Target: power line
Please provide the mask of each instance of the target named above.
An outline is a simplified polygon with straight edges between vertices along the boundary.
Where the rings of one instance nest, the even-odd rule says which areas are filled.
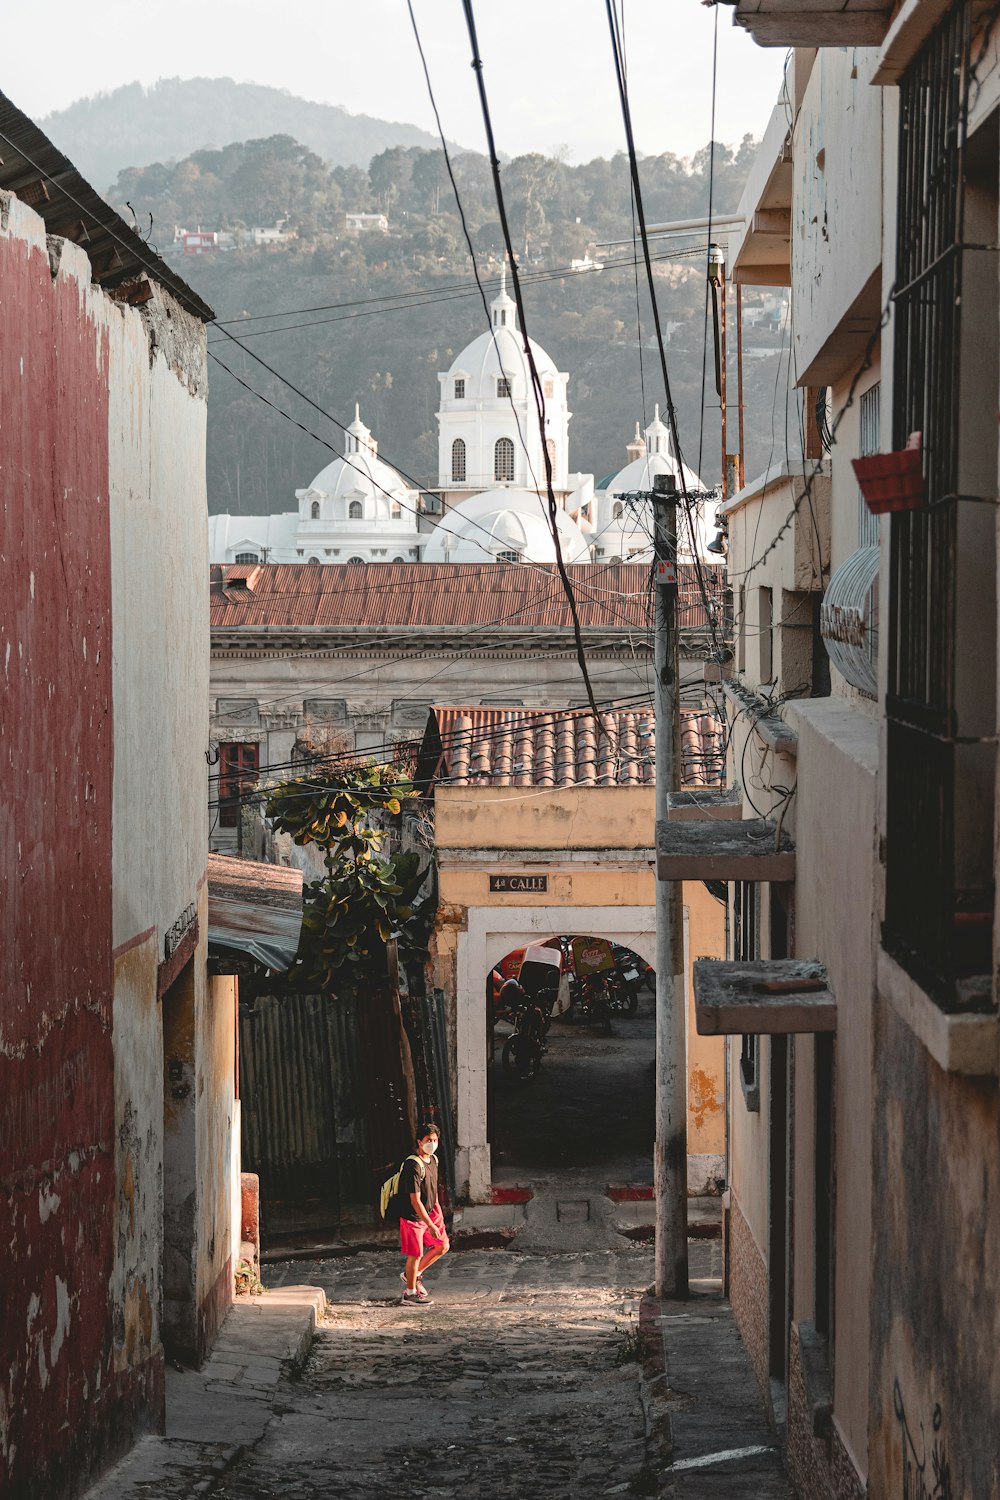
[[[588,672],[576,603],[563,558],[557,522],[558,509],[554,495],[551,457],[545,439],[545,397],[528,331],[526,312],[500,178],[500,168],[483,74],[483,63],[480,55],[471,0],[462,0],[473,57],[472,65],[475,72],[499,217],[510,264],[512,283],[519,316],[525,356],[529,366],[535,398],[541,440],[549,510],[549,520],[556,556],[556,563],[570,607],[581,671],[595,717],[598,711]]]

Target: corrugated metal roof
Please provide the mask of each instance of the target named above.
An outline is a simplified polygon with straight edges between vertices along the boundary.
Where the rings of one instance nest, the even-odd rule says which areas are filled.
[[[165,287],[190,313],[207,323],[214,319],[214,312],[104,200],[34,122],[0,92],[0,189],[13,193],[44,220],[47,232],[79,244],[87,253],[92,263],[94,281],[110,291],[144,274]]]
[[[210,853],[208,857],[208,938],[210,949],[247,954],[272,972],[282,972],[290,967],[297,953],[302,921],[302,872],[287,867]]]
[[[451,785],[478,785],[543,787],[652,785],[655,780],[655,718],[652,708],[602,712],[599,725],[589,710],[524,710],[497,708],[435,706],[431,711],[420,754],[418,781],[446,777]],[[708,710],[681,711],[682,784],[687,787],[721,786],[724,775],[724,746],[720,722]]]
[[[535,627],[571,628],[573,616],[555,567],[485,562],[476,564],[418,563],[213,565],[211,569],[211,622],[214,629],[254,628],[506,626],[513,630]],[[626,564],[612,568],[578,563],[567,568],[583,629],[647,630],[651,622],[650,571],[648,565]],[[682,629],[708,628],[693,567],[679,567],[681,594],[680,621]],[[704,569],[721,618],[722,569]]]

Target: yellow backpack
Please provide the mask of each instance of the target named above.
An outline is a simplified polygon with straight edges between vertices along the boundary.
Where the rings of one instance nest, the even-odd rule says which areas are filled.
[[[381,1218],[391,1223],[398,1222],[403,1215],[404,1206],[399,1199],[399,1184],[402,1171],[406,1161],[413,1160],[418,1164],[418,1178],[421,1183],[425,1175],[424,1163],[418,1155],[411,1153],[404,1161],[396,1172],[381,1185],[379,1208]]]

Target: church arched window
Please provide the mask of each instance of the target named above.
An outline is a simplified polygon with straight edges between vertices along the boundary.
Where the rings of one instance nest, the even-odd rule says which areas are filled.
[[[364,564],[365,559],[359,556],[353,556],[347,559],[348,564]]]
[[[363,503],[358,500],[354,500],[349,503],[348,518],[354,520],[358,520],[363,518]]]
[[[399,501],[394,501],[391,506],[391,519],[396,520],[400,520],[402,517],[402,510]]]
[[[615,501],[613,506],[612,517],[615,521],[621,519],[623,515],[623,505],[621,501]]]
[[[454,399],[459,400],[465,399],[465,378],[456,378],[454,382]]]
[[[546,378],[543,384],[543,389],[544,397],[548,399],[552,398],[554,395],[554,381],[550,378]]]
[[[514,478],[514,444],[510,438],[502,437],[495,443],[494,458],[494,479],[498,482],[512,482]]]
[[[253,552],[243,552],[237,553],[234,560],[236,564],[255,564],[259,563],[260,559],[258,554]]]
[[[511,397],[511,379],[505,376],[497,378],[497,397],[503,399]]]
[[[311,503],[310,514],[312,520],[318,520],[320,517],[320,505],[318,501],[314,501]]]
[[[550,466],[554,476],[556,467],[556,446],[554,440],[549,437],[545,444]]]
[[[316,556],[311,556],[307,559],[309,564],[320,564],[320,559]]]
[[[466,477],[466,445],[464,439],[458,438],[453,441],[451,452],[451,475],[452,481],[464,481]]]

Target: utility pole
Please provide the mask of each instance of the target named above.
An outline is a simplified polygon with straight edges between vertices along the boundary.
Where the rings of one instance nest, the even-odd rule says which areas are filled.
[[[656,1028],[654,1185],[655,1215],[655,1292],[660,1297],[686,1297],[688,1293],[687,1204],[687,1129],[686,1006],[681,902],[678,882],[661,880],[656,877]],[[668,795],[675,788],[679,749],[679,649],[677,623],[677,479],[671,474],[654,475],[652,498],[654,520],[656,736],[655,820],[657,828],[668,819]]]

